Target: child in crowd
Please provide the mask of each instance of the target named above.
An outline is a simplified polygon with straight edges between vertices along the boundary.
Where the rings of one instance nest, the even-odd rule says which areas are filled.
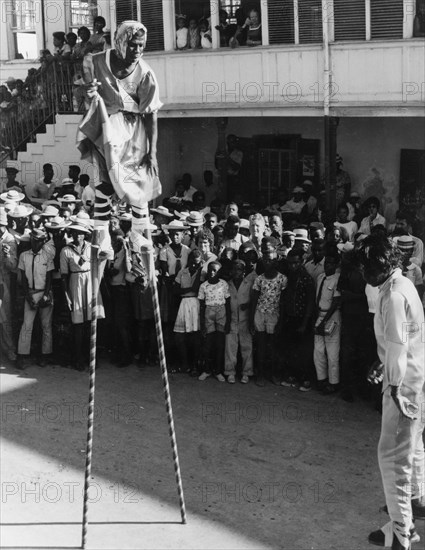
[[[306,392],[312,390],[311,381],[312,375],[311,371],[312,365],[313,331],[312,333],[315,301],[315,286],[312,278],[303,266],[303,254],[300,249],[290,250],[287,256],[288,272],[288,284],[282,295],[281,325],[282,329],[282,353],[284,357],[284,377],[281,383],[282,386],[293,387],[297,386],[302,391]]]
[[[280,300],[282,291],[286,288],[288,278],[277,270],[278,261],[275,240],[271,237],[264,237],[261,248],[264,273],[258,276],[253,285],[253,293],[250,317],[250,327],[253,334],[256,333],[258,358],[257,365],[257,375],[256,384],[262,388],[265,384],[264,379],[267,361],[273,364],[274,356],[274,335],[278,326],[280,309]]]
[[[213,261],[208,265],[207,281],[201,284],[199,291],[198,297],[200,301],[201,328],[202,332],[205,336],[205,369],[199,377],[199,381],[204,381],[212,374],[221,382],[225,381],[223,374],[223,363],[225,343],[225,335],[230,332],[231,313],[230,302],[230,295],[228,283],[219,278],[220,263]]]
[[[198,373],[198,368],[200,356],[200,306],[198,298],[199,287],[201,283],[202,265],[203,264],[201,252],[197,249],[191,251],[188,258],[188,266],[178,272],[174,285],[174,289],[177,295],[181,297],[181,301],[174,327],[175,339],[180,355],[182,367],[183,371],[188,371],[195,377]]]
[[[253,285],[256,278],[255,271],[245,274],[245,262],[236,259],[233,263],[232,278],[229,283],[230,300],[231,310],[231,319],[230,332],[226,335],[225,350],[225,374],[229,383],[234,384],[235,380],[238,348],[240,347],[242,359],[242,374],[241,383],[245,384],[249,382],[249,377],[253,376],[253,347],[252,336],[249,325],[249,312]]]
[[[196,19],[192,17],[189,21],[188,38],[188,48],[191,49],[199,49],[200,47],[200,35],[199,30]]]
[[[319,276],[317,282],[316,302],[317,308],[317,319],[315,325],[314,350],[314,360],[317,376],[319,389],[325,394],[331,394],[337,392],[339,381],[339,363],[341,320],[340,309],[340,293],[337,287],[340,275],[337,271],[340,261],[338,251],[326,251],[324,266],[324,273]]]
[[[343,203],[338,207],[337,216],[337,221],[333,223],[335,227],[343,228],[346,232],[347,240],[354,243],[354,237],[358,231],[358,224],[354,221],[350,221],[348,217],[349,215],[349,209],[347,204]]]
[[[205,226],[212,232],[215,227],[216,227],[218,223],[218,219],[216,214],[212,212],[210,212],[205,215]]]
[[[189,36],[189,30],[186,26],[186,16],[181,14],[176,16],[177,23],[176,40],[176,50],[184,50],[188,48]]]

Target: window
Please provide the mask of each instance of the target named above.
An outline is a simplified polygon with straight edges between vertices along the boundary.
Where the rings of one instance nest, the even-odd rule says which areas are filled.
[[[141,20],[148,30],[146,50],[147,52],[152,51],[164,50],[164,37],[163,16],[162,1],[156,0],[141,0]]]
[[[351,0],[348,2],[345,0],[334,0],[334,33],[336,41],[343,40],[365,40],[366,36],[366,13],[365,0]]]
[[[275,149],[259,149],[259,191],[267,194],[269,203],[279,189],[283,189],[288,192],[294,187],[296,174],[295,158],[295,154],[293,150]]]
[[[269,44],[282,44],[286,43],[293,44],[295,41],[294,18],[294,9],[293,0],[269,0],[267,4],[269,29]]]
[[[137,7],[137,0],[116,0],[116,20],[117,26],[124,21],[129,20],[138,20]]]
[[[299,39],[299,43],[321,43],[323,38],[322,31],[322,4],[321,0],[298,0]]]
[[[235,14],[237,9],[239,8],[241,4],[241,0],[221,0],[220,5],[220,9],[221,9],[225,10],[228,14],[229,16],[228,23],[236,24],[237,22]]]
[[[403,19],[404,15],[403,6],[403,0],[371,0],[371,39],[399,39],[403,38]]]
[[[13,0],[12,23],[12,31],[14,36],[15,52],[15,58],[34,59],[38,57],[38,53],[36,33],[35,0]]]
[[[93,21],[97,14],[97,0],[71,0],[71,30],[76,33],[81,26],[87,26],[92,32],[93,26]]]

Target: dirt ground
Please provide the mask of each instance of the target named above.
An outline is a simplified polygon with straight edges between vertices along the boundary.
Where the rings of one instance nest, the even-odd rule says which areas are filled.
[[[381,416],[366,402],[345,403],[339,397],[326,397],[314,392],[304,394],[292,388],[220,383],[212,378],[202,383],[183,374],[169,376],[188,518],[186,526],[181,523],[159,367],[117,369],[103,360],[96,376],[96,414],[92,478],[90,494],[88,548],[111,549],[163,549],[167,548],[240,549],[274,548],[300,550],[353,550],[371,548],[366,541],[368,533],[387,522],[387,517],[378,510],[384,503],[376,455]],[[1,542],[3,548],[75,548],[81,545],[82,496],[84,479],[88,374],[58,367],[41,368],[34,365],[22,373],[3,363],[0,376],[2,399],[1,480],[2,493]],[[423,522],[417,525],[423,541],[425,537]]]

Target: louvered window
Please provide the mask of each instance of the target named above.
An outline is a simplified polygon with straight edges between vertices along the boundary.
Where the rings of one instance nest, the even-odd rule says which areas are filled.
[[[116,0],[116,20],[117,26],[124,21],[129,20],[137,20],[137,0]]]
[[[336,41],[349,40],[365,40],[366,36],[366,17],[365,0],[334,0],[334,35]]]
[[[294,44],[294,9],[293,0],[268,0],[267,6],[268,14],[269,38],[269,44],[283,44],[285,43]]]
[[[146,51],[153,51],[164,50],[164,38],[163,17],[162,0],[141,0],[141,20],[148,30],[147,39]]]
[[[322,42],[323,37],[322,34],[322,4],[321,0],[298,0],[299,39],[299,43],[317,43]]]
[[[371,0],[371,39],[399,39],[403,38],[403,0]]]

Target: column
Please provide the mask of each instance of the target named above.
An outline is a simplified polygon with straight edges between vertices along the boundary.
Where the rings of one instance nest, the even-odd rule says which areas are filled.
[[[336,165],[337,143],[337,129],[339,122],[339,117],[324,116],[325,149],[324,159],[325,161],[325,185],[327,201],[327,207],[332,215],[336,216]]]

